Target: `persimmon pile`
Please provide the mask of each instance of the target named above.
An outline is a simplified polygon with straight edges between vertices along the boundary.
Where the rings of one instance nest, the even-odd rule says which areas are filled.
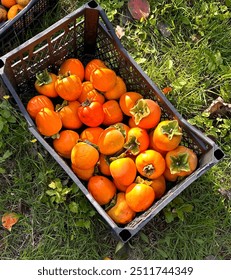
[[[0,23],[5,21],[10,20],[16,17],[18,13],[22,10],[29,4],[30,0],[1,0],[0,3]]]
[[[183,145],[183,138],[182,129],[176,119],[163,119],[162,109],[157,102],[151,99],[143,97],[141,93],[127,90],[126,81],[121,77],[103,61],[99,59],[93,59],[85,65],[77,58],[69,58],[63,62],[57,73],[51,73],[46,70],[36,74],[35,85],[36,94],[27,102],[27,111],[35,123],[39,132],[45,137],[52,137],[54,150],[65,159],[76,175],[81,179],[91,195],[105,210],[114,222],[120,225],[126,224],[133,220],[136,215],[146,210],[150,207],[167,192],[167,182],[175,182],[191,174],[197,168],[198,158],[193,150]]]

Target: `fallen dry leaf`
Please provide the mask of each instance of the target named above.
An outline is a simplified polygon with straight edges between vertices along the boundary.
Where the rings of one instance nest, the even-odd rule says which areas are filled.
[[[119,39],[121,39],[125,34],[124,28],[123,28],[118,25],[117,24],[115,31],[116,34]]]
[[[129,0],[128,3],[128,9],[134,19],[139,20],[143,18],[144,19],[145,19],[149,16],[150,12],[150,6],[148,1],[146,0]]]
[[[218,191],[220,192],[220,194],[230,201],[231,199],[231,189],[229,189],[229,190],[224,188],[220,188]]]
[[[166,87],[162,89],[162,92],[165,94],[167,94],[172,91],[172,88],[170,87]]]
[[[10,231],[11,231],[12,226],[17,223],[19,219],[19,215],[13,212],[11,213],[5,213],[2,217],[2,223],[3,227]]]
[[[223,99],[220,97],[216,98],[211,104],[204,112],[212,114],[217,114],[222,115],[231,114],[231,104],[225,103]]]
[[[165,37],[169,37],[171,35],[171,31],[169,30],[169,26],[166,24],[162,22],[158,22],[157,25],[158,30],[160,31],[164,38]]]

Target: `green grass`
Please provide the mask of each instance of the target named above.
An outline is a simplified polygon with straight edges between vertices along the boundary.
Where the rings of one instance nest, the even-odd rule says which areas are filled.
[[[183,221],[176,217],[171,223],[167,223],[163,210],[135,236],[128,243],[123,254],[114,254],[118,242],[108,227],[92,207],[81,192],[72,185],[72,181],[40,144],[33,141],[34,137],[29,132],[25,121],[17,109],[6,101],[1,101],[0,124],[0,217],[7,211],[21,213],[20,221],[8,232],[0,226],[0,259],[103,259],[106,255],[114,258],[143,259],[231,259],[231,211],[230,194],[231,188],[230,175],[230,116],[224,115],[212,119],[201,114],[218,95],[230,104],[231,55],[230,42],[231,29],[230,24],[230,1],[197,0],[192,2],[183,0],[167,1],[150,1],[151,13],[148,19],[142,22],[126,21],[125,1],[97,1],[105,10],[115,28],[117,24],[125,28],[125,36],[121,38],[122,43],[142,68],[161,89],[170,85],[173,90],[167,96],[181,114],[207,134],[212,137],[225,152],[226,157],[180,194],[181,203],[179,207],[189,204],[193,207],[191,212],[185,213]],[[34,35],[65,15],[82,5],[85,1],[59,0],[55,16],[46,15],[41,22],[43,26],[29,31],[28,36]],[[70,195],[66,196],[66,201],[57,205],[51,202],[51,197],[45,194],[50,184],[58,178],[60,179],[63,187],[71,187]],[[160,22],[169,32],[162,34],[159,27]],[[173,213],[177,205],[172,203],[170,208]],[[76,203],[74,209],[69,206],[71,201]]]

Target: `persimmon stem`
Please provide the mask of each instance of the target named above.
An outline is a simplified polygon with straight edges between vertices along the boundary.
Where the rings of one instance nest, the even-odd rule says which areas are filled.
[[[136,125],[138,125],[143,118],[147,117],[150,113],[150,109],[147,104],[147,102],[143,99],[139,99],[135,105],[135,106],[130,109],[130,113],[133,115],[134,119]]]
[[[36,73],[36,83],[40,86],[46,85],[52,82],[52,78],[47,69],[44,70],[40,72]]]
[[[175,174],[182,171],[186,171],[186,172],[190,171],[189,160],[189,154],[187,153],[181,153],[176,156],[171,156],[171,161],[170,170],[171,174]]]
[[[90,105],[92,101],[88,98],[83,102],[82,101],[81,106],[84,107],[90,106]]]
[[[151,176],[155,171],[155,169],[153,165],[154,164],[149,164],[145,166],[144,165],[143,171],[146,175],[147,173],[147,176]]]
[[[114,127],[118,130],[123,134],[124,138],[126,138],[126,131],[121,123],[117,123],[110,126],[113,127]]]
[[[139,154],[140,150],[139,151],[140,143],[135,136],[131,136],[125,144],[124,143],[124,148],[125,148],[129,151],[134,155],[135,155]]]
[[[177,120],[173,120],[171,121],[170,121],[165,125],[162,126],[161,129],[162,134],[167,134],[167,135],[170,141],[176,134],[176,136],[178,135],[182,135],[182,133]]]
[[[140,183],[148,185],[151,185],[152,184],[152,180],[148,180],[146,177],[145,179],[140,176],[137,176],[135,180],[136,183],[140,184]]]
[[[55,108],[55,111],[58,112],[63,108],[68,105],[68,101],[66,100],[65,100],[61,103],[63,104],[57,104]]]

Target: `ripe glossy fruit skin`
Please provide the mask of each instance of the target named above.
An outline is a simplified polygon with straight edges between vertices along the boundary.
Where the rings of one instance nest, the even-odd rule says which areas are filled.
[[[116,188],[112,181],[107,178],[107,177],[99,175],[94,175],[96,176],[91,177],[88,182],[88,190],[95,199],[100,205],[104,205],[109,203],[116,193]]]
[[[116,203],[115,206],[114,206],[107,211],[107,213],[115,223],[120,224],[126,224],[128,223],[135,217],[136,213],[136,212],[131,209],[128,205],[125,198],[125,193],[123,192],[119,192],[117,195],[116,199]]]
[[[105,92],[104,95],[107,100],[119,100],[119,99],[123,93],[124,94],[127,90],[126,85],[124,81],[121,77],[117,76],[116,83],[114,87],[112,89]]]
[[[94,144],[98,145],[98,141],[101,134],[104,131],[103,128],[99,127],[88,127],[86,128],[81,132],[80,137],[83,141],[85,140],[89,141]]]
[[[17,4],[19,4],[24,7],[28,4],[30,4],[28,3],[32,0],[16,0]]]
[[[38,112],[35,119],[36,125],[38,130],[42,135],[50,137],[56,134],[61,130],[62,126],[61,118],[60,117],[58,113],[50,109],[45,107]]]
[[[115,160],[110,163],[110,171],[113,178],[115,180],[120,184],[127,186],[129,185],[135,180],[137,171],[136,168],[136,166],[134,162],[131,158],[126,157],[124,158],[119,158]]]
[[[87,63],[87,65],[85,67],[85,79],[86,81],[90,81],[90,78],[92,71],[100,67],[102,67],[106,68],[106,66],[102,60],[98,59],[94,59]]]
[[[20,11],[24,9],[24,7],[18,4],[14,4],[16,5],[11,6],[9,10],[8,11],[7,16],[8,20],[10,20],[17,16],[17,15]]]
[[[99,138],[98,143],[99,150],[102,154],[107,155],[112,155],[121,150],[123,147],[125,140],[123,135],[119,130],[114,127],[108,127],[102,132]]]
[[[116,73],[112,70],[108,68],[100,67],[92,71],[90,78],[90,80],[92,83],[95,89],[101,91],[101,92],[105,92],[111,89],[115,86],[116,82]]]
[[[153,138],[154,130],[151,130],[149,133],[149,149],[152,149],[162,154],[163,157],[165,157],[165,156],[167,152],[168,151],[164,151],[160,149],[156,146],[154,141],[153,140],[154,136]]]
[[[198,161],[197,155],[193,152],[193,150],[184,146],[178,146],[177,148],[168,152],[165,157],[166,163],[167,168],[169,169],[171,174],[174,174],[180,176],[187,176],[189,175],[196,169]]]
[[[82,91],[80,97],[78,99],[79,102],[82,103],[87,101],[88,100],[92,101],[96,101],[102,104],[105,102],[105,98],[103,94],[100,93],[95,89],[90,81],[84,81],[82,84]]]
[[[58,94],[55,88],[55,83],[57,79],[57,75],[53,73],[50,73],[46,72],[45,77],[46,75],[47,82],[41,85],[39,81],[37,79],[35,82],[35,87],[36,91],[40,94],[45,95],[51,98],[59,97],[58,96]],[[49,80],[50,80],[49,83],[48,80]],[[43,73],[42,75],[44,75]]]
[[[142,212],[146,210],[151,206],[154,201],[155,197],[155,195],[154,191],[152,187],[145,184],[140,183],[132,183],[126,190],[125,197],[128,205],[129,205],[130,208],[136,212]]]
[[[68,73],[75,75],[79,77],[82,82],[84,78],[84,67],[82,63],[79,59],[74,58],[70,58],[66,60],[65,60],[60,67],[59,71],[59,75],[66,75]]]
[[[1,0],[1,4],[5,7],[8,8],[12,7],[12,6],[17,4],[16,0]]]
[[[93,176],[94,172],[94,166],[88,169],[82,169],[78,168],[72,164],[71,167],[73,171],[78,177],[79,178],[85,181],[87,181]]]
[[[104,116],[104,120],[102,124],[106,126],[109,126],[117,123],[122,122],[123,118],[123,114],[118,102],[115,100],[107,100],[103,105]]]
[[[130,109],[136,104],[137,100],[141,99],[142,97],[142,95],[136,92],[127,92],[123,94],[122,94],[119,100],[120,107],[124,114],[131,117],[133,115],[130,113]]]
[[[77,101],[71,101],[59,111],[59,114],[61,118],[62,122],[64,128],[69,129],[79,129],[83,124],[80,119],[78,115],[78,108],[80,107],[80,103]]]
[[[133,127],[135,128],[131,128],[128,133],[128,139],[124,147],[134,155],[138,155],[139,153],[144,151],[148,149],[149,145],[149,136],[146,130],[138,127]]]
[[[78,115],[81,121],[86,125],[90,127],[97,127],[101,125],[104,119],[104,115],[103,108],[101,103],[95,101],[91,102],[92,101],[87,101],[87,102],[81,105],[78,110]]]
[[[182,137],[182,131],[178,124],[177,120],[166,120],[160,122],[155,129],[153,135],[153,144],[159,149],[166,152],[174,149],[180,144]]]
[[[107,156],[101,153],[100,152],[99,162],[99,166],[98,166],[100,171],[103,175],[110,176],[111,176],[110,168],[110,164],[107,159]]]
[[[83,169],[89,169],[92,167],[94,167],[97,162],[99,158],[99,154],[96,148],[84,142],[78,142],[73,148],[71,152],[71,162],[76,168]]]
[[[54,106],[52,102],[47,96],[43,95],[36,95],[29,100],[27,104],[27,110],[30,116],[34,119],[35,119],[38,112],[45,107],[50,108],[48,109],[54,110]]]
[[[171,174],[171,173],[168,167],[167,166],[163,174],[163,175],[167,181],[174,182],[176,182],[178,178],[178,175],[176,174]]]
[[[161,110],[160,106],[156,102],[151,99],[140,99],[130,111],[132,115],[132,117],[138,127],[146,129],[150,129],[154,127],[159,123],[161,116]],[[144,108],[147,107],[149,111],[149,114],[146,116],[140,116],[147,110],[143,109],[143,113],[141,113],[140,104],[143,103]],[[139,117],[139,121],[138,122],[137,117]],[[136,111],[135,109],[136,107]]]
[[[82,89],[82,83],[79,77],[75,75],[72,74],[68,76],[59,76],[55,83],[55,89],[60,97],[68,101],[75,101],[80,97]]]
[[[162,155],[158,152],[153,150],[146,150],[138,155],[136,158],[136,166],[139,173],[143,176],[149,179],[155,179],[162,175],[165,170],[166,164],[165,165],[165,160]]]
[[[157,178],[152,180],[152,182],[150,186],[152,187],[155,193],[155,199],[159,199],[160,198],[165,194],[166,188],[166,183],[164,175],[162,175]]]
[[[75,145],[79,139],[79,135],[76,131],[70,130],[62,130],[59,134],[59,135],[60,136],[53,140],[53,146],[57,153],[62,157],[70,159],[71,157],[71,153],[72,149]]]

